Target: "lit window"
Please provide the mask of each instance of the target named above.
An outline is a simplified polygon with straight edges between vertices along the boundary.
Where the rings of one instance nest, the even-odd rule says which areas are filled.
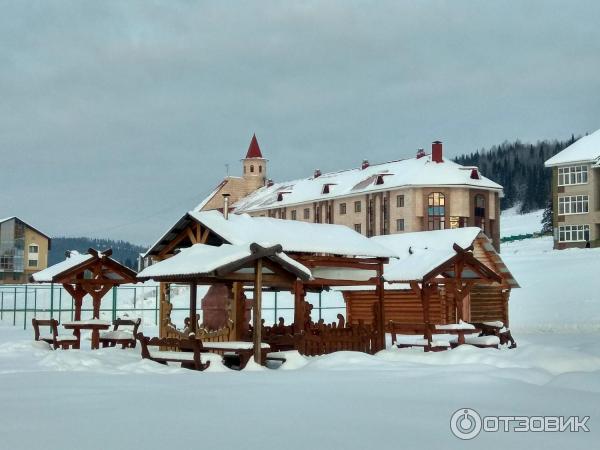
[[[429,194],[428,199],[428,230],[432,230],[445,229],[445,194],[438,192],[434,192]]]

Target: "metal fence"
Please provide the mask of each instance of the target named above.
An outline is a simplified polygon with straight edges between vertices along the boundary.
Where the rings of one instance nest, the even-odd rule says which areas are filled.
[[[42,319],[54,318],[60,322],[74,320],[74,305],[71,295],[60,285],[0,285],[0,321],[11,323],[15,326],[22,326],[26,330],[31,324],[31,318],[36,317]],[[141,285],[143,286],[128,285],[113,288],[103,299],[100,310],[100,317],[105,320],[115,320],[118,316],[141,317],[145,325],[157,325],[159,316],[159,286]],[[279,317],[284,316],[289,323],[293,315],[293,305],[289,301],[289,295],[283,298],[281,293],[272,292],[263,294],[268,295],[266,303],[263,297],[263,317],[269,322],[277,323]],[[332,304],[326,293],[314,294],[310,301],[313,305],[313,320],[334,321],[337,313],[345,313],[345,306],[341,304]],[[176,324],[189,314],[187,303],[188,295],[184,292],[173,303],[171,317],[177,319]],[[82,318],[92,317],[91,299],[86,297],[83,302]],[[189,289],[186,285],[179,289]]]

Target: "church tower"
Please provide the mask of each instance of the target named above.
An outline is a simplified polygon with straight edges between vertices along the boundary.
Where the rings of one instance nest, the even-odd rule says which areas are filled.
[[[245,158],[242,160],[243,164],[243,178],[248,192],[252,192],[257,189],[264,186],[266,183],[266,178],[267,160],[263,158],[256,136],[253,135]]]

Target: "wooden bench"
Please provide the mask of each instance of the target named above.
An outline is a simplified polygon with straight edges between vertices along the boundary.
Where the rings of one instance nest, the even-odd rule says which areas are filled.
[[[495,322],[486,322],[474,323],[472,324],[482,331],[481,332],[480,336],[497,336],[499,339],[499,345],[509,345],[509,348],[512,349],[517,347],[517,343],[512,336],[510,329],[504,327],[504,324],[500,321]]]
[[[36,341],[43,341],[53,346],[54,349],[62,348],[63,349],[67,349],[71,348],[76,349],[80,349],[80,341],[77,335],[71,334],[58,334],[58,321],[54,319],[39,320],[33,317],[32,324],[34,331]],[[46,335],[40,335],[40,326],[46,326],[50,327],[50,334]]]
[[[114,347],[119,344],[123,349],[128,348],[135,348],[136,344],[136,334],[138,333],[138,329],[141,323],[141,319],[133,320],[129,320],[118,318],[113,322],[113,330],[100,333],[99,341],[102,345],[102,347]],[[131,326],[133,327],[131,331],[118,328],[122,326]]]
[[[170,362],[177,363],[181,363],[181,367],[197,370],[204,370],[209,367],[211,361],[207,359],[204,363],[201,358],[207,353],[202,353],[203,347],[201,340],[195,338],[193,334],[188,338],[152,338],[145,336],[141,333],[136,333],[136,339],[140,342],[141,348],[141,354],[143,359],[148,359],[166,365]],[[169,348],[174,350],[163,350]]]

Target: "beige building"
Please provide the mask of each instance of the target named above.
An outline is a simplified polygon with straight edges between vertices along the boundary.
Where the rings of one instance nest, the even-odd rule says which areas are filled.
[[[19,284],[28,282],[30,276],[34,273],[47,268],[49,251],[51,243],[50,237],[16,217],[10,217],[5,219],[0,219],[0,284]]]
[[[561,249],[572,247],[593,247],[600,246],[600,129],[594,133],[580,139],[544,163],[546,167],[552,168],[552,189],[554,248]]]
[[[484,177],[476,167],[465,167],[443,157],[442,142],[433,142],[431,155],[420,149],[413,158],[375,164],[364,161],[358,168],[329,173],[314,172],[312,177],[293,181],[276,183],[267,179],[267,166],[254,136],[243,163],[244,173],[242,177],[228,177],[195,210],[223,209],[223,194],[230,194],[230,204],[236,213],[321,223],[332,223],[346,225],[367,236],[471,226],[480,227],[491,239],[499,251],[499,201],[503,187]]]

